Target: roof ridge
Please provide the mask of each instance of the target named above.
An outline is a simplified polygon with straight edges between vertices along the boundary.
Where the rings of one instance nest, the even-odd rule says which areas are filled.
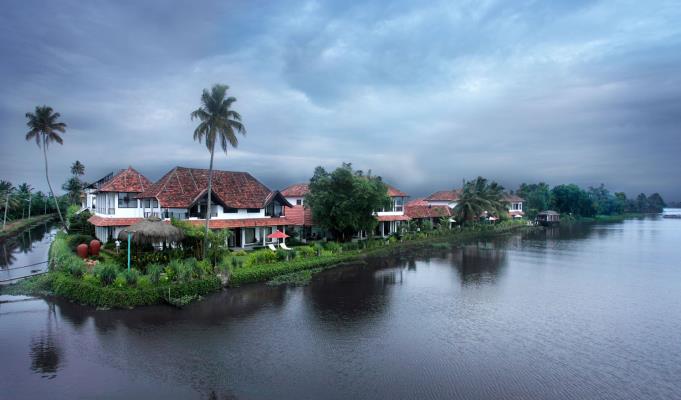
[[[198,186],[192,172],[192,170],[191,168],[187,168],[189,172],[189,174],[191,178],[193,183],[196,190],[198,190]],[[180,185],[181,187],[181,184]]]

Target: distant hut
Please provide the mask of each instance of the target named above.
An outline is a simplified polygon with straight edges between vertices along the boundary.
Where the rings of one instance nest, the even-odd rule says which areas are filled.
[[[535,222],[539,224],[544,226],[548,226],[557,225],[560,223],[560,215],[558,212],[551,210],[546,210],[537,214]]]

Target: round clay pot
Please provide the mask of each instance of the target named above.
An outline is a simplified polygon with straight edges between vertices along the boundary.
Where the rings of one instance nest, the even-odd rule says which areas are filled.
[[[95,239],[91,241],[89,247],[91,257],[92,256],[98,256],[100,251],[101,243],[97,240]]]
[[[87,258],[88,254],[88,245],[86,244],[81,244],[77,246],[77,255],[82,258],[85,259]]]

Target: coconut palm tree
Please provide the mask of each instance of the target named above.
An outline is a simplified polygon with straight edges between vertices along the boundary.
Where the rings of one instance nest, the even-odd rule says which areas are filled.
[[[76,176],[80,176],[84,175],[85,171],[85,166],[78,160],[77,160],[72,164],[71,169],[71,171],[72,175]]]
[[[500,215],[508,210],[503,197],[503,187],[494,182],[488,183],[487,178],[479,177],[472,181],[465,182],[461,195],[453,211],[461,221],[473,221],[480,217],[483,213],[487,212],[496,215]]]
[[[16,198],[11,195],[15,189],[11,183],[7,181],[2,180],[0,183],[0,204],[4,204],[3,230],[6,224],[8,211],[10,208],[16,206]]]
[[[245,136],[246,132],[239,113],[231,109],[232,104],[237,100],[233,97],[225,97],[229,86],[217,84],[212,87],[210,93],[207,89],[203,90],[200,107],[191,113],[191,120],[197,119],[201,122],[195,129],[193,137],[200,142],[205,139],[205,143],[210,155],[210,159],[208,179],[207,208],[205,220],[205,230],[203,252],[204,259],[207,255],[209,222],[211,211],[212,181],[212,175],[215,145],[218,140],[221,148],[226,154],[229,146],[236,148],[238,143],[237,133]]]
[[[37,146],[42,147],[45,164],[45,173],[48,186],[56,207],[62,225],[66,230],[66,225],[60,210],[58,202],[50,183],[48,170],[47,149],[49,143],[55,142],[61,145],[64,142],[59,133],[65,133],[66,127],[65,123],[56,121],[60,118],[60,113],[55,113],[50,106],[36,106],[34,113],[25,113],[28,120],[27,125],[30,129],[26,136],[27,141],[35,139]]]

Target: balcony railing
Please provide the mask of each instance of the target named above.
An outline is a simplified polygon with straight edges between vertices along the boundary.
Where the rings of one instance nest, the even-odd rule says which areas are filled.
[[[154,211],[152,212],[146,211],[148,212],[144,212],[144,218],[156,217],[160,217],[159,213]]]

